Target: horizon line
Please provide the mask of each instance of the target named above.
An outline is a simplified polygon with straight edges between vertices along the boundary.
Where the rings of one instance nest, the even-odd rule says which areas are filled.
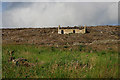
[[[0,27],[0,29],[14,29],[27,28],[57,28],[59,26],[48,26],[50,27],[46,26],[39,27],[41,26],[37,27]],[[76,27],[74,26],[78,27],[82,27],[86,26],[89,27],[102,26],[120,26],[120,24],[107,24],[105,25],[80,25],[68,26],[70,25],[66,26],[63,26],[59,25],[62,27]]]

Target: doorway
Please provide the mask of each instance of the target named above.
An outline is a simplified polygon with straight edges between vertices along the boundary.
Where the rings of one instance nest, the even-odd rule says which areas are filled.
[[[73,30],[73,33],[75,33],[75,30]]]
[[[64,34],[64,32],[65,31],[61,30],[61,34]]]

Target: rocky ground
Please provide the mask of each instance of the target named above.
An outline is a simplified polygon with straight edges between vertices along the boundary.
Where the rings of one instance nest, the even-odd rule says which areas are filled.
[[[47,46],[57,46],[55,47],[62,46],[70,46],[81,45],[85,45],[90,46],[94,48],[98,49],[115,48],[113,49],[118,50],[118,46],[120,39],[119,40],[120,32],[119,30],[120,26],[94,26],[96,27],[90,26],[92,27],[87,27],[87,33],[85,34],[58,34],[57,32],[57,28],[28,28],[12,29],[3,29],[2,32],[2,43],[5,44],[32,44]]]

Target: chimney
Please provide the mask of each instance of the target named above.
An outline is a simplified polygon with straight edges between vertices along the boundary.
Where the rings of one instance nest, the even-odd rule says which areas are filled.
[[[60,28],[60,24],[58,27],[58,31]]]
[[[58,34],[60,34],[60,24],[58,27]]]
[[[86,24],[84,27],[84,33],[86,33]]]

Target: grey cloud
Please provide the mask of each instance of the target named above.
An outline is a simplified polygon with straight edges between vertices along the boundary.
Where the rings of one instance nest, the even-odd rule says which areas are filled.
[[[2,12],[0,12],[0,29],[2,26]]]
[[[31,3],[29,2],[15,3],[10,2],[9,5],[12,4],[12,5],[8,7],[4,12],[3,10],[3,27],[33,27],[56,26],[60,25],[65,26],[70,25],[68,26],[81,25],[97,25],[102,24],[100,25],[107,24],[117,24],[118,12],[118,4],[114,2],[115,3],[109,2],[85,2],[87,3],[79,2],[60,2],[54,3],[56,2],[37,2],[39,3],[31,2]]]

